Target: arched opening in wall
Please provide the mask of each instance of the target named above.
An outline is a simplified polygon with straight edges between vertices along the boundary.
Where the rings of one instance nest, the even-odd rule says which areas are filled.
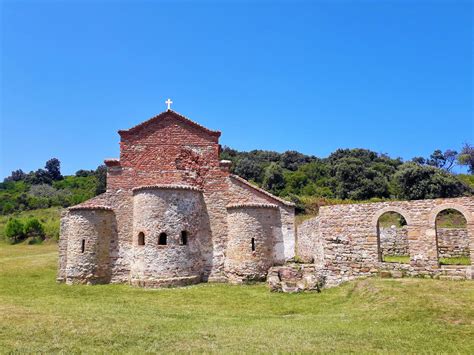
[[[407,223],[404,217],[400,214],[396,212],[391,211],[383,214],[378,218],[377,229],[379,260],[383,262],[402,263],[409,263],[410,259]]]
[[[251,238],[251,250],[254,251],[255,251],[255,238]]]
[[[140,246],[144,246],[145,244],[145,236],[143,232],[140,232],[138,235],[138,245]]]
[[[187,245],[188,243],[188,233],[187,231],[183,231],[181,232],[180,241],[180,245]]]
[[[462,213],[454,209],[447,209],[440,211],[436,217],[436,235],[438,258],[440,265],[471,265],[469,240],[467,228],[467,223],[466,219]]]
[[[159,235],[158,245],[167,245],[167,234],[163,232]]]
[[[84,253],[85,251],[85,239],[82,239],[81,244],[81,253]]]

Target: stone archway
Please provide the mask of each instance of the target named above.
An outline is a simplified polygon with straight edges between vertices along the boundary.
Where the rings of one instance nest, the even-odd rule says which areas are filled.
[[[440,265],[454,266],[459,265],[474,265],[473,257],[474,247],[474,221],[472,217],[472,213],[462,205],[449,203],[437,206],[431,210],[428,220],[430,227],[434,227],[436,238],[436,246],[437,258]],[[438,218],[442,212],[451,211],[456,212],[463,216],[466,223],[464,227],[458,226],[458,228],[444,228],[438,224]]]
[[[411,217],[407,211],[401,208],[393,206],[388,206],[376,212],[372,220],[372,225],[375,226],[375,233],[377,237],[377,254],[379,262],[400,263],[406,264],[410,262],[410,252],[408,236],[408,230],[410,223],[412,223]],[[382,219],[384,219],[386,223],[389,222],[389,225],[384,225]]]

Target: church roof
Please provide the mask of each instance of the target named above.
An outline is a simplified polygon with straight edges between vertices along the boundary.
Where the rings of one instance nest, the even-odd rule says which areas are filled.
[[[194,127],[209,134],[213,136],[220,137],[221,133],[220,131],[211,130],[180,114],[172,110],[167,110],[135,126],[125,130],[119,130],[118,132],[121,136],[123,133],[128,134],[133,133],[155,121],[164,119],[170,115],[180,121],[184,123]]]
[[[272,194],[267,191],[256,186],[252,184],[246,180],[236,175],[232,174],[231,173],[230,177],[238,181],[255,190],[269,197],[274,200],[279,202],[287,206],[295,207],[295,204],[291,202],[278,197]]]

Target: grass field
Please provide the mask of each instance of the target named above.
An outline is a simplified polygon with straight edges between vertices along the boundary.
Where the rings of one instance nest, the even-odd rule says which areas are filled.
[[[154,290],[133,288],[126,285],[70,286],[55,283],[57,255],[56,244],[30,245],[0,245],[0,353],[16,351],[21,352],[157,352],[197,351],[202,352],[358,352],[447,352],[474,353],[474,282],[461,282],[413,279],[368,279],[346,284],[341,287],[310,294],[271,294],[264,285],[234,286],[219,284],[205,284],[185,288]]]

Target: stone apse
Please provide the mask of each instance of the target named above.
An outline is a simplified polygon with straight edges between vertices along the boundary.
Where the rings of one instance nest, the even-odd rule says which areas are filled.
[[[297,234],[297,254],[303,262],[314,265],[314,270],[324,281],[325,285],[330,287],[359,277],[377,275],[392,277],[413,276],[446,279],[473,279],[474,233],[474,197],[461,197],[459,198],[423,200],[338,205],[321,207],[319,215],[299,226]],[[446,249],[438,239],[442,234],[444,238],[452,238],[447,230],[436,230],[436,219],[438,214],[445,210],[455,210],[462,214],[466,221],[466,227],[456,240],[464,246],[465,255],[470,258],[470,265],[440,265],[439,259]],[[379,218],[387,212],[395,212],[404,217],[406,224],[402,229],[406,235],[406,247],[410,263],[390,262],[383,262],[379,224]]]

